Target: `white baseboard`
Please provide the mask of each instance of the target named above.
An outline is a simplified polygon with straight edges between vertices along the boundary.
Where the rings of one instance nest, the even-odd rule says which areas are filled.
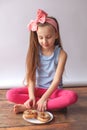
[[[65,87],[79,87],[84,86],[82,87],[87,86],[87,83],[66,83],[62,85]],[[0,86],[0,89],[6,89],[15,88],[13,87],[17,88],[25,86],[26,85],[20,84],[16,84],[14,85],[9,85],[5,86],[7,85],[3,86],[5,85]]]

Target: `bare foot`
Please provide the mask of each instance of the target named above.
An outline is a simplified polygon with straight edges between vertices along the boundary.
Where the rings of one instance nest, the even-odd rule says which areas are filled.
[[[26,109],[27,111],[27,109],[24,104],[18,104],[14,105],[14,112],[17,114],[21,112],[24,112]]]

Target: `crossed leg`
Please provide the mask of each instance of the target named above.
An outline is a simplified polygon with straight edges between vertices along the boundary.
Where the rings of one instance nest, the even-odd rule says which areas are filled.
[[[59,90],[60,89],[56,89],[50,97],[47,103],[47,110],[51,110],[60,109],[64,108],[73,104],[76,102],[78,97],[76,93],[73,91],[61,89]],[[15,107],[13,108],[15,113],[18,113],[23,112],[28,109],[24,104],[24,102],[28,100],[29,99],[28,88],[26,87],[22,87],[24,88],[17,88],[9,90],[6,95],[7,99],[12,102],[17,103],[13,106]],[[46,91],[46,89],[38,88],[36,88],[35,91],[35,95],[38,100],[40,99],[38,98],[42,98],[41,97]]]

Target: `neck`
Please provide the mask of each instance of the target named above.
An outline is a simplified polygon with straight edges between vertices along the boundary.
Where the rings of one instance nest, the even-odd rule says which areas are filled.
[[[48,56],[52,55],[53,51],[54,53],[55,46],[52,48],[48,49],[44,49],[42,48],[41,50],[43,55]]]

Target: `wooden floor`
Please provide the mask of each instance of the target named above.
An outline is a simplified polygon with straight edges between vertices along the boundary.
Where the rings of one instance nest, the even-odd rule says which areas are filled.
[[[49,123],[42,125],[36,125],[29,123],[24,120],[23,121],[22,114],[16,114],[12,111],[13,105],[13,104],[7,101],[5,97],[6,91],[8,90],[0,90],[0,130],[23,130],[21,129],[26,130],[86,130],[87,128],[87,87],[79,87],[77,88],[67,88],[70,89],[75,90],[78,94],[79,98],[77,103],[69,107],[68,107],[67,111],[56,111],[52,112],[54,116],[54,119]]]

